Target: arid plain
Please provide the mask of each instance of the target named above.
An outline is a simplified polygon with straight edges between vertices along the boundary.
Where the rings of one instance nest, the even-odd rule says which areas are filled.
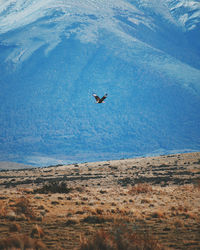
[[[110,161],[54,166],[47,167],[5,171],[0,171],[0,249],[103,249],[200,249],[200,152],[143,158],[125,159]]]

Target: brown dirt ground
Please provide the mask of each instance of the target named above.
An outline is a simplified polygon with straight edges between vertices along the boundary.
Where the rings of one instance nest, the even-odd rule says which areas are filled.
[[[2,240],[10,237],[26,235],[35,240],[39,239],[50,249],[80,249],[80,238],[90,238],[98,229],[103,228],[108,231],[113,225],[126,224],[134,230],[141,233],[148,232],[161,243],[164,249],[200,249],[200,152],[192,153],[120,160],[46,167],[41,168],[5,171],[0,171],[0,249]],[[55,194],[47,188],[48,193],[42,193],[38,190],[48,184],[55,186],[60,182],[66,183],[68,189]]]

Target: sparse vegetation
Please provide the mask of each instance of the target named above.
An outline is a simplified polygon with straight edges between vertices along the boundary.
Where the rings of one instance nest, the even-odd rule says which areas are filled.
[[[80,221],[84,223],[95,224],[101,224],[107,222],[111,222],[114,220],[112,219],[114,218],[110,217],[105,218],[107,217],[92,215],[94,216],[88,216],[81,220],[83,221]]]
[[[16,214],[20,214],[18,215],[24,214],[27,218],[34,219],[36,218],[36,215],[34,209],[32,208],[30,200],[26,197],[22,197],[18,199],[17,198],[15,205],[14,209],[15,209]]]
[[[45,194],[52,193],[69,193],[72,189],[67,187],[66,183],[64,182],[49,182],[51,183],[44,184],[41,188],[35,189],[33,193]]]
[[[194,186],[196,189],[200,189],[200,178],[197,178],[195,181]]]
[[[65,166],[57,168],[36,168],[31,170],[15,171],[5,171],[0,173],[0,249],[41,249],[45,247],[42,241],[47,245],[48,249],[80,249],[105,250],[158,249],[168,248],[177,249],[185,249],[189,247],[200,249],[199,230],[199,220],[200,216],[199,203],[200,172],[199,165],[195,163],[200,159],[200,153],[186,154],[186,156],[158,157],[136,159],[128,159],[124,161],[116,161],[108,164],[100,163],[93,163]],[[14,184],[9,189],[5,187],[4,182]],[[80,243],[79,238],[84,232],[85,236]],[[118,167],[111,170],[110,165]],[[154,238],[155,234],[158,240]]]
[[[6,210],[5,206],[3,202],[0,202],[0,217],[4,217],[6,214]]]
[[[165,217],[165,213],[163,211],[159,210],[155,211],[150,215],[154,218],[160,218],[160,219]]]
[[[39,240],[35,240],[25,235],[16,235],[9,237],[0,239],[0,249],[4,250],[13,249],[46,249],[46,247],[44,243]]]
[[[68,219],[65,223],[65,226],[71,226],[77,224],[77,221],[72,219]]]
[[[200,159],[197,160],[197,161],[192,164],[200,164]]]
[[[184,224],[183,220],[178,219],[177,218],[174,222],[175,227],[178,228],[185,226],[184,225]]]
[[[9,231],[12,232],[20,232],[21,231],[21,227],[20,224],[19,224],[15,222],[9,225]]]
[[[45,234],[44,233],[43,229],[39,226],[37,224],[33,226],[31,233],[31,237],[33,238],[38,237],[36,238],[40,238],[44,237]]]
[[[136,232],[123,225],[114,225],[110,231],[104,229],[99,231],[90,239],[82,238],[81,241],[81,245],[80,250],[140,250],[138,249],[147,250],[157,250],[164,249],[154,237],[147,233]]]
[[[129,194],[133,194],[146,193],[152,192],[152,190],[153,190],[151,185],[147,183],[139,183],[131,187],[130,191],[129,189]]]

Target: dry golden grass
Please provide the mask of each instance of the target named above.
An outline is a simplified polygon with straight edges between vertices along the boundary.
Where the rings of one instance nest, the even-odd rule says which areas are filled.
[[[78,221],[73,219],[69,219],[65,222],[65,226],[70,226],[75,225],[79,222]]]
[[[9,231],[12,232],[20,232],[21,231],[21,227],[20,224],[19,224],[15,222],[9,225]]]
[[[180,205],[177,207],[177,211],[180,213],[188,212],[188,208],[182,205]]]
[[[194,183],[194,188],[199,189],[200,189],[200,178],[196,179],[196,181]]]
[[[140,249],[147,250],[157,250],[164,249],[153,236],[147,233],[136,232],[128,228],[126,225],[114,224],[110,230],[101,229],[94,234],[92,238],[89,239],[84,237],[81,238],[81,243],[80,250],[136,250]]]
[[[45,194],[52,193],[69,193],[71,190],[71,188],[68,188],[66,183],[64,182],[60,182],[56,181],[54,182],[46,183],[41,187],[34,190],[33,193]]]
[[[147,204],[151,203],[151,200],[145,198],[141,200],[142,205],[143,204]]]
[[[36,224],[36,225],[33,226],[31,233],[31,237],[33,238],[37,237],[40,238],[44,237],[45,234],[42,228]]]
[[[131,188],[128,193],[130,194],[134,194],[147,193],[151,193],[153,189],[152,190],[152,185],[151,185],[147,183],[139,183],[135,185],[131,187]]]
[[[89,215],[85,217],[81,220],[81,222],[91,224],[102,224],[108,222],[113,222],[114,220],[112,216],[104,216],[100,215],[102,216],[96,215]]]
[[[35,240],[25,235],[14,235],[16,236],[11,236],[6,238],[0,239],[0,249],[4,250],[13,249],[46,249],[46,247],[44,243],[38,240]]]
[[[0,217],[4,217],[6,214],[6,210],[5,206],[3,202],[0,202]]]
[[[157,210],[155,211],[150,215],[154,218],[161,218],[159,219],[164,218],[166,217],[165,212],[164,212],[160,210]]]
[[[191,166],[189,162],[196,162],[193,158],[194,154],[189,154],[184,157],[178,156],[146,158],[115,161],[114,165],[119,168],[110,170],[111,162],[105,163],[87,163],[76,166],[72,165],[56,168],[37,169],[29,171],[15,171],[1,172],[0,185],[0,230],[1,234],[0,249],[7,249],[28,246],[32,249],[43,248],[41,238],[50,249],[67,249],[74,250],[80,249],[80,244],[83,249],[96,249],[102,243],[105,249],[117,249],[118,244],[126,249],[141,249],[138,245],[152,249],[159,249],[160,245],[149,233],[146,237],[143,232],[147,230],[157,237],[160,243],[167,247],[172,247],[178,249],[186,249],[191,241],[193,249],[200,249],[199,233],[200,205],[199,188],[196,181],[200,175],[199,167],[196,163]],[[5,179],[7,183],[11,181],[16,187],[4,187],[3,183]],[[34,180],[40,177],[45,181],[37,186]],[[28,184],[20,184],[23,177],[28,180]],[[78,237],[85,232],[85,236],[80,243]],[[129,230],[119,226],[124,223],[129,226]],[[59,181],[65,176],[68,178],[63,183]],[[195,169],[191,175],[189,169]],[[132,186],[136,181],[141,183]],[[136,231],[130,230],[132,226]],[[33,181],[31,186],[29,180]],[[186,156],[189,158],[186,162]],[[100,227],[104,229],[99,231]],[[120,238],[118,242],[116,237]],[[31,237],[24,236],[25,234]]]
[[[97,214],[102,215],[104,212],[105,211],[101,208],[97,208],[95,209],[96,213]]]
[[[34,209],[32,208],[30,200],[25,196],[23,196],[21,197],[15,201],[15,209],[14,207],[16,214],[23,214],[27,217],[25,218],[34,219],[36,218],[36,215]]]
[[[174,220],[174,226],[177,228],[184,227],[184,221],[182,219],[178,219],[178,218]]]
[[[197,215],[195,213],[191,212],[190,213],[189,211],[185,213],[185,216],[186,218],[195,219],[197,218]]]

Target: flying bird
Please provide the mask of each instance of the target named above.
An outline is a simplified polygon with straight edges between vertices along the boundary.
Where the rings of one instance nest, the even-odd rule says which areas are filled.
[[[105,98],[106,100],[107,94],[105,94],[102,98],[98,98],[100,97],[95,94],[93,94],[94,98],[96,99],[96,103],[104,103]]]

